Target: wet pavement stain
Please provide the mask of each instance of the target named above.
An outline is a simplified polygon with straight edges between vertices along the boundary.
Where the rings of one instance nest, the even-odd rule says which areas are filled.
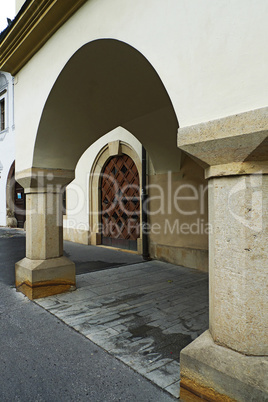
[[[160,355],[160,359],[170,358],[179,362],[180,358],[180,351],[185,347],[192,341],[192,336],[178,333],[172,334],[164,334],[160,328],[156,327],[147,324],[143,324],[138,326],[133,327],[129,326],[129,331],[132,335],[131,339],[135,340],[135,338],[141,339],[142,338],[153,338],[153,343],[151,346],[152,350],[149,352],[148,350],[144,350],[143,355],[147,355],[150,353],[156,353]]]

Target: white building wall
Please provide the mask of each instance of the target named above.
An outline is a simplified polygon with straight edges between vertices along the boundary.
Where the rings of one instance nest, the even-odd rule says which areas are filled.
[[[267,87],[268,83],[267,66],[268,62],[267,41],[268,27],[267,23],[268,5],[267,0],[238,0],[234,1],[210,0],[197,1],[181,0],[116,0],[112,1],[100,0],[92,0],[86,2],[48,41],[17,75],[16,101],[31,105],[31,121],[23,113],[23,107],[18,110],[17,127],[20,134],[17,151],[18,171],[31,167],[35,138],[43,109],[50,91],[61,71],[73,54],[83,45],[99,38],[113,38],[127,43],[143,54],[156,70],[165,86],[174,106],[180,126],[183,127],[267,106]],[[26,152],[21,145],[27,135],[28,144]],[[36,82],[30,86],[29,82]]]
[[[25,0],[16,0],[15,5],[16,9],[16,13],[18,13],[25,2]]]
[[[4,96],[5,100],[5,129],[0,132],[0,226],[6,226],[6,187],[8,174],[11,166],[14,161],[15,157],[15,136],[14,113],[14,99],[13,80],[12,76],[8,73],[0,72],[0,101]]]

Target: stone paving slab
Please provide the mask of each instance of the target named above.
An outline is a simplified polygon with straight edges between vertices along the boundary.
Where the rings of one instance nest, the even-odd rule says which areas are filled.
[[[35,302],[120,360],[177,398],[179,393],[179,351],[208,328],[208,275],[202,272],[157,261],[141,262],[134,261],[134,264],[120,266],[115,268],[81,274],[77,276],[77,291],[36,300]],[[87,270],[84,264],[82,270]]]

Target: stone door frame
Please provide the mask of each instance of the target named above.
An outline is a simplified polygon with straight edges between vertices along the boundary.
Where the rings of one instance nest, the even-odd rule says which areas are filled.
[[[101,220],[101,174],[106,163],[110,157],[118,155],[125,154],[131,158],[136,165],[139,175],[141,187],[142,164],[140,158],[135,150],[130,145],[123,141],[117,140],[106,144],[100,151],[96,157],[90,173],[89,186],[89,204],[90,216],[89,220],[91,245],[101,245],[101,234],[100,230]],[[140,255],[142,252],[142,233],[140,233],[140,237],[137,241],[137,251]],[[142,218],[140,213],[140,228],[142,224]],[[140,199],[140,206],[141,204],[141,197]]]

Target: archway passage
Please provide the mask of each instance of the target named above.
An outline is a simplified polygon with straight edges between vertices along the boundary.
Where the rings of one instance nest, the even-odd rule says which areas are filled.
[[[24,224],[26,219],[26,197],[24,191],[24,189],[19,183],[15,181],[15,162],[13,162],[8,175],[6,187],[6,206],[9,211],[8,213],[13,213],[17,221],[17,228],[24,228]]]
[[[143,54],[128,44],[114,39],[100,39],[86,44],[76,51],[61,71],[50,92],[40,116],[32,158],[28,160],[32,167],[17,172],[17,180],[27,191],[27,238],[26,258],[16,264],[16,287],[30,298],[42,297],[66,291],[75,286],[75,265],[63,255],[63,228],[62,209],[56,208],[51,212],[48,206],[48,200],[52,206],[59,206],[62,201],[62,188],[70,183],[75,177],[74,170],[82,154],[102,136],[120,126],[132,133],[148,152],[155,175],[170,171],[180,171],[180,152],[176,146],[176,138],[178,122],[171,100],[158,74]],[[91,232],[91,238],[99,241],[99,233]],[[22,166],[28,166],[25,158]],[[137,238],[138,248],[142,244]]]
[[[24,228],[24,224],[26,219],[26,203],[24,191],[23,187],[17,182],[15,182],[15,192],[14,196],[15,206],[15,217],[17,220],[17,224],[18,228]]]
[[[99,39],[82,46],[69,60],[60,73],[50,92],[43,110],[37,133],[33,158],[33,166],[37,168],[66,169],[74,169],[79,159],[86,149],[102,136],[120,126],[132,133],[143,145],[149,154],[156,172],[179,171],[179,164],[180,152],[176,146],[177,129],[179,124],[172,104],[165,87],[156,71],[143,54],[128,44],[114,39]],[[78,85],[77,77],[83,85]]]
[[[137,250],[137,240],[140,235],[140,197],[139,176],[137,168],[133,160],[126,154],[115,156],[110,158],[104,167],[101,180],[101,204],[102,226],[102,244],[109,246],[118,247],[133,250]]]

